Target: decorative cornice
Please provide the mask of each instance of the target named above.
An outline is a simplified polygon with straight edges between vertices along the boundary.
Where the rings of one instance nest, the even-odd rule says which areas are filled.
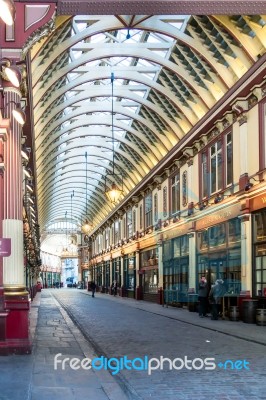
[[[28,38],[23,47],[22,52],[23,57],[25,57],[25,56],[33,46],[36,43],[46,36],[47,36],[55,30],[55,14],[52,19],[51,19],[45,24],[39,28]]]

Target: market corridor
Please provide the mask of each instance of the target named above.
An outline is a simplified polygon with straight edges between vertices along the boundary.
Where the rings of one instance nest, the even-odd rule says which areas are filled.
[[[156,304],[98,294],[93,299],[88,292],[76,289],[42,290],[39,305],[35,299],[32,306],[32,313],[39,311],[34,340],[33,354],[29,356],[14,356],[2,357],[0,361],[1,365],[0,383],[2,388],[0,396],[1,400],[55,399],[59,400],[88,399],[106,400],[143,399],[199,400],[222,399],[265,399],[266,388],[265,375],[265,328],[240,322],[212,321],[208,318],[199,320],[197,313],[171,308],[164,308]],[[95,362],[95,370],[75,369],[70,367],[71,359],[76,358],[80,360],[87,358],[93,359],[102,356],[107,359],[114,358],[109,372],[101,368],[101,361]],[[171,359],[164,362],[161,370],[155,360],[150,365],[155,370],[136,370],[141,364],[141,360],[162,357]],[[131,370],[120,364],[121,370],[115,369],[115,360],[122,358],[129,360],[139,359]],[[207,370],[202,366],[201,359],[215,358],[215,369]],[[175,369],[169,370],[170,361],[178,358]],[[192,361],[182,368],[182,360],[186,359]],[[16,386],[10,383],[16,371]],[[232,364],[227,363],[227,367],[222,366],[226,360],[232,360]],[[63,366],[62,362],[66,357],[70,358]],[[55,358],[57,354],[58,362],[55,370]],[[234,364],[240,359],[242,363]],[[245,339],[239,338],[241,334]]]

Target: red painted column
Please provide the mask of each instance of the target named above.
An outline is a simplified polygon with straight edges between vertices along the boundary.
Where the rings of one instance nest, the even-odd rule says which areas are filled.
[[[9,120],[3,120],[0,112],[0,238],[3,238],[3,228],[2,223],[4,216],[4,206],[3,208],[4,200],[4,182],[5,166],[4,147],[4,143],[7,139],[9,127]],[[8,345],[6,339],[6,323],[8,312],[5,308],[4,296],[3,277],[3,255],[0,255],[0,355],[8,355],[9,351]]]
[[[29,335],[29,315],[30,303],[29,294],[25,287],[24,268],[23,241],[23,200],[22,187],[23,177],[21,153],[21,127],[12,116],[12,109],[16,103],[20,101],[20,91],[11,87],[4,90],[4,108],[6,115],[11,121],[11,127],[5,143],[5,152],[4,150],[5,164],[3,226],[2,225],[3,237],[11,238],[11,255],[4,258],[3,267],[3,275],[5,298],[5,307],[9,312],[6,325],[6,340],[8,345],[9,353],[24,354],[31,352],[31,343]]]

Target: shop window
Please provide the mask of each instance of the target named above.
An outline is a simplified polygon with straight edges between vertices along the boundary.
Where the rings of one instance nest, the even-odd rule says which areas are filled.
[[[237,218],[235,219],[228,221],[228,240],[229,244],[232,244],[240,242],[241,238],[241,223],[240,219]]]
[[[254,238],[255,242],[265,241],[266,239],[266,211],[261,211],[263,212],[257,213],[254,216]]]
[[[241,259],[240,254],[238,249],[236,250],[230,250],[228,253],[228,265],[226,268],[226,274],[225,283],[227,288],[227,292],[230,294],[239,294],[241,289]]]
[[[180,175],[179,173],[172,177],[171,180],[171,205],[172,215],[176,215],[175,214],[180,211]]]
[[[147,270],[149,271],[145,271],[144,278],[144,293],[150,293],[157,294],[158,290],[158,270]]]
[[[137,229],[136,226],[136,210],[133,210],[132,223],[133,232],[135,233]]]
[[[256,267],[255,274],[255,295],[260,296],[266,296],[266,244],[260,244],[255,246],[255,269]]]
[[[171,241],[165,241],[163,244],[163,261],[166,261],[171,259],[172,258],[172,254],[171,249],[172,249],[172,245]]]
[[[201,231],[197,233],[198,239],[197,241],[198,245],[198,251],[200,252],[208,250],[208,229]]]
[[[219,224],[209,229],[209,248],[219,246],[226,244],[226,235],[225,224]]]

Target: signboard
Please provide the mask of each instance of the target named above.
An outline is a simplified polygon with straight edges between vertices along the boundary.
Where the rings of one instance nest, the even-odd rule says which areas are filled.
[[[0,256],[5,257],[6,257],[10,256],[11,252],[11,239],[9,238],[0,238]]]

